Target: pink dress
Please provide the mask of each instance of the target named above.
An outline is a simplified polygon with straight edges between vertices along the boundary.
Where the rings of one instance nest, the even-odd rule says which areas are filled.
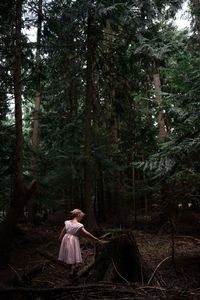
[[[66,233],[63,238],[61,244],[59,252],[58,260],[60,260],[66,263],[67,264],[73,264],[80,263],[82,262],[82,258],[80,249],[80,245],[78,235],[79,230],[83,227],[83,224],[79,223],[73,223],[69,220],[64,222],[65,223]]]

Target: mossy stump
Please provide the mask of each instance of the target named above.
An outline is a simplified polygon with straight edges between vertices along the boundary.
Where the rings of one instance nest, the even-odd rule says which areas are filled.
[[[145,282],[147,279],[147,269],[144,263],[137,246],[133,233],[125,231],[121,231],[113,233],[110,239],[106,242],[97,244],[96,250],[95,261],[93,268],[90,273],[89,281],[96,282],[100,281],[119,282]]]

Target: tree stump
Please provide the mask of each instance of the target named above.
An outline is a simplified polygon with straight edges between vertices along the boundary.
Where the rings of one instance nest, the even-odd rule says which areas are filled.
[[[96,251],[95,261],[93,269],[89,276],[89,281],[95,282],[100,281],[123,282],[143,282],[147,281],[147,275],[148,271],[141,256],[136,243],[134,236],[132,232],[120,231],[121,232],[114,233],[110,239],[106,242],[97,244]]]

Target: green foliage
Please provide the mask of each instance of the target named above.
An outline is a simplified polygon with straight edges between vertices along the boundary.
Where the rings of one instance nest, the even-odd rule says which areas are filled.
[[[171,56],[165,67],[162,68],[164,84],[164,88],[167,92],[170,88],[170,92],[164,94],[163,106],[166,112],[170,128],[168,132],[168,137],[166,142],[160,145],[160,151],[151,156],[150,160],[138,164],[137,166],[142,167],[147,174],[150,174],[151,178],[160,184],[163,182],[167,182],[176,186],[175,194],[180,192],[183,186],[188,186],[184,194],[190,194],[194,196],[199,194],[198,185],[200,168],[199,167],[200,126],[199,120],[200,118],[200,112],[199,108],[200,102],[199,93],[200,81],[199,72],[200,64],[199,57],[196,57],[196,53],[191,46],[190,39],[188,37],[188,43],[176,53]],[[199,204],[197,195],[195,202]],[[187,201],[190,202],[193,200],[188,198]]]
[[[39,117],[39,134],[36,164],[34,174],[38,182],[38,187],[35,199],[40,205],[50,208],[66,205],[81,204],[84,196],[85,130],[86,62],[87,58],[86,37],[88,16],[92,16],[93,73],[94,93],[99,104],[98,111],[93,100],[92,112],[91,163],[92,173],[92,201],[96,201],[99,172],[102,176],[103,192],[116,190],[117,175],[120,179],[125,199],[135,195],[139,203],[148,190],[158,189],[162,183],[174,182],[180,190],[184,173],[192,190],[197,184],[200,172],[199,167],[199,123],[200,113],[199,109],[200,61],[193,46],[193,38],[185,31],[180,31],[166,21],[173,16],[183,1],[105,1],[55,1],[44,2],[41,47],[40,71],[41,93],[41,103]],[[9,12],[11,1],[0,5],[4,13],[0,16],[3,24],[0,28],[1,49],[0,76],[3,88],[0,93],[0,106],[1,130],[0,139],[1,169],[0,173],[2,198],[0,205],[8,205],[11,195],[14,154],[14,122],[10,102],[13,97],[13,43],[12,26],[15,15],[13,9]],[[29,183],[31,177],[32,135],[35,97],[38,78],[35,61],[36,43],[30,43],[24,33],[22,37],[23,61],[22,75],[24,152],[24,171],[26,182]],[[156,102],[152,76],[152,57],[159,61],[162,84],[162,103],[159,108]],[[26,28],[37,25],[37,2],[30,0],[24,7],[24,24]],[[158,126],[156,121],[160,107],[164,110],[168,125],[167,139],[165,143],[159,145],[157,137]],[[133,181],[129,173],[135,165],[141,170],[135,170],[135,189],[133,192]],[[116,139],[112,138],[114,129],[117,133]],[[198,195],[197,188],[192,194]],[[110,199],[106,198],[105,203],[109,203]],[[98,130],[95,126],[98,121]]]

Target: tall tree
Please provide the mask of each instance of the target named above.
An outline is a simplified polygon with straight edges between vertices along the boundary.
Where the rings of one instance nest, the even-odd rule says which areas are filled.
[[[39,112],[40,108],[41,88],[41,83],[40,85],[41,79],[41,73],[40,58],[41,38],[42,17],[42,0],[38,0],[38,11],[37,30],[36,53],[36,92],[35,105],[34,118],[34,122],[32,140],[32,145],[33,153],[31,161],[31,171],[33,175],[34,173],[35,163],[37,151],[38,138],[39,124]]]
[[[21,47],[21,40],[22,18],[22,6],[23,0],[17,0],[15,10],[15,42],[14,55],[15,61],[13,77],[14,83],[15,110],[15,130],[16,136],[15,159],[14,181],[13,190],[13,198],[11,201],[10,207],[5,220],[0,227],[0,237],[3,242],[0,251],[0,259],[1,264],[6,264],[8,256],[8,251],[10,243],[12,240],[15,228],[19,219],[23,212],[24,207],[27,202],[30,198],[34,190],[36,181],[34,179],[29,186],[25,187],[24,183],[23,168],[23,144],[22,121],[22,94],[21,71],[22,60],[21,55],[22,50]]]
[[[32,143],[32,150],[31,165],[30,169],[31,171],[32,177],[34,177],[35,165],[37,153],[38,140],[39,126],[39,112],[40,108],[41,88],[41,71],[40,58],[41,42],[41,38],[42,16],[42,0],[38,0],[38,12],[37,27],[37,31],[36,52],[36,68],[35,66],[36,72],[36,96],[35,101],[34,122],[33,126]],[[35,217],[36,211],[35,207],[34,202],[32,199],[28,204],[28,219],[31,224],[33,224]]]
[[[158,106],[161,106],[162,102],[162,98],[161,93],[162,92],[161,87],[161,83],[159,71],[157,63],[155,58],[152,59],[153,74],[153,78],[155,87],[156,95],[156,99]],[[164,142],[166,138],[166,133],[164,115],[163,110],[159,108],[158,119],[159,131],[158,138],[160,142]]]
[[[94,96],[93,73],[93,31],[92,33],[93,20],[91,15],[88,16],[87,31],[87,64],[86,87],[86,102],[85,125],[85,188],[84,203],[83,201],[85,211],[87,216],[87,224],[90,229],[95,225],[94,222],[94,218],[93,211],[91,205],[91,149],[91,117],[92,101]]]

